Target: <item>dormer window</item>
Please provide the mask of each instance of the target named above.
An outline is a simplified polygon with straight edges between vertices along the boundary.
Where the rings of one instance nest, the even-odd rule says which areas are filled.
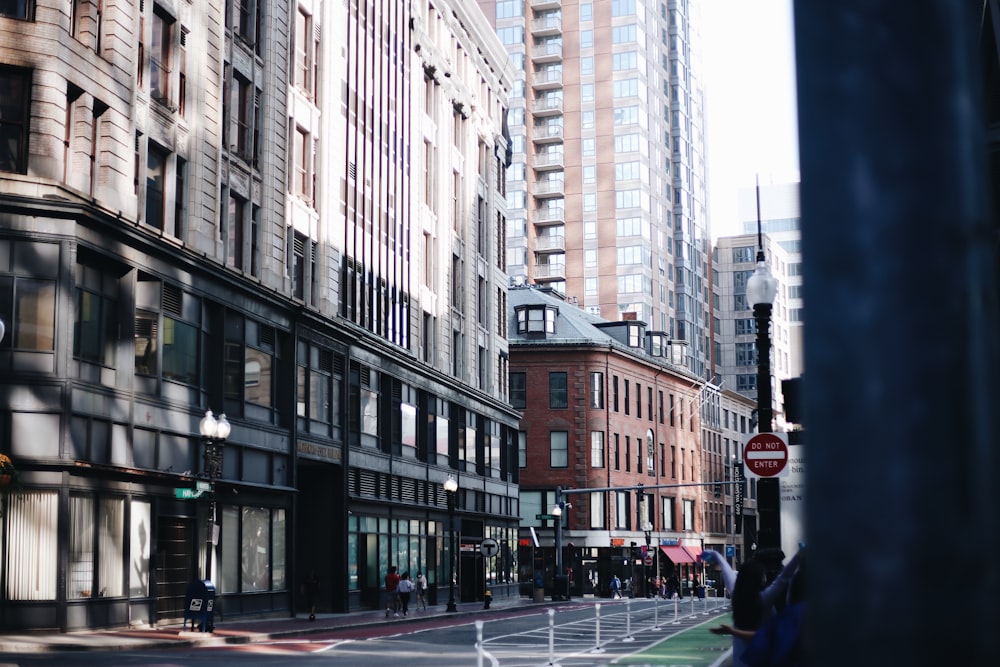
[[[627,334],[628,346],[635,348],[642,347],[644,326],[638,322],[628,324],[628,330]]]
[[[649,340],[649,355],[655,357],[662,357],[667,355],[668,338],[665,333],[659,333],[653,332],[648,334]]]
[[[518,333],[529,335],[543,335],[554,334],[556,330],[556,320],[558,313],[558,307],[543,305],[527,305],[516,308]]]

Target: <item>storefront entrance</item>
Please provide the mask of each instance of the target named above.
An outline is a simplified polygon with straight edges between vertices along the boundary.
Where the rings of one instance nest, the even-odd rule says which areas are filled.
[[[157,622],[175,621],[183,618],[186,593],[189,582],[198,576],[194,559],[195,524],[192,518],[162,517],[158,520],[157,535],[157,554],[155,567],[157,608]]]

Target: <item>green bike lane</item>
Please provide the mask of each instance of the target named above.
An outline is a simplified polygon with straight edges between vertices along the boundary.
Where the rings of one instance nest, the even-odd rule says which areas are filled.
[[[611,664],[638,667],[719,667],[724,664],[728,664],[732,645],[732,638],[728,635],[714,635],[709,629],[723,623],[732,624],[731,614],[726,614],[685,629],[678,633],[667,637],[646,649],[614,660]]]

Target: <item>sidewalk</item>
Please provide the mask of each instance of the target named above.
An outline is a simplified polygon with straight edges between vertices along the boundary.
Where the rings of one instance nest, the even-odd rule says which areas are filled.
[[[369,610],[340,614],[317,614],[315,621],[309,621],[307,616],[252,619],[216,620],[214,632],[209,633],[187,630],[181,625],[93,630],[66,633],[45,632],[0,633],[0,653],[28,653],[54,651],[121,650],[194,646],[215,646],[229,644],[248,644],[281,637],[285,638],[303,636],[333,630],[371,625],[407,623],[440,616],[459,616],[472,619],[500,612],[561,603],[548,600],[536,604],[529,597],[494,599],[489,609],[484,609],[482,602],[458,603],[458,612],[447,613],[445,603],[428,607],[426,611],[411,611],[407,617],[386,618],[384,610]]]

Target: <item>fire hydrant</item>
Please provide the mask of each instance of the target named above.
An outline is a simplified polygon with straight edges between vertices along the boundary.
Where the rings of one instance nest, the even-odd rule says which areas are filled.
[[[492,595],[491,591],[487,589],[484,595],[484,604],[483,608],[489,610],[492,599]]]

